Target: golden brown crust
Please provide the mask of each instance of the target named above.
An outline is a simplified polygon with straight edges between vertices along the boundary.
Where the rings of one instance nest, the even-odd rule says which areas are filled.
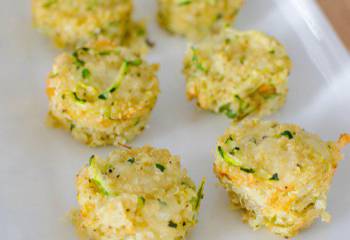
[[[344,134],[341,134],[337,142],[338,147],[341,149],[345,147],[346,145],[350,144],[350,134],[342,133]]]

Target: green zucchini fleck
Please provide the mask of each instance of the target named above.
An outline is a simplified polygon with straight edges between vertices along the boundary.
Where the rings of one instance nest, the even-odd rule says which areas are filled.
[[[101,93],[98,97],[99,99],[104,100],[108,99],[109,95],[119,89],[119,88],[121,84],[128,72],[129,68],[129,66],[138,66],[142,64],[142,60],[141,59],[137,59],[131,61],[125,60],[122,64],[119,70],[119,72],[116,81],[108,88]]]
[[[274,173],[270,179],[269,180],[275,181],[279,181],[279,177],[278,173]]]
[[[79,98],[76,92],[73,92],[73,96],[76,103],[83,104],[85,104],[87,101],[84,99]]]
[[[223,150],[221,146],[218,146],[217,150],[219,154],[222,158],[223,160],[229,164],[237,167],[241,167],[242,163],[237,159],[238,158],[231,155],[232,154],[227,153]]]
[[[294,136],[293,135],[289,130],[286,130],[284,131],[279,135],[287,137],[289,139],[293,139]]]
[[[57,3],[57,0],[47,0],[42,6],[45,8],[49,8],[53,5]]]
[[[176,223],[171,220],[170,220],[168,224],[169,227],[173,228],[177,228],[177,223]]]
[[[194,206],[193,206],[195,211],[198,211],[200,207],[201,201],[202,200],[204,196],[203,191],[204,193],[204,186],[206,181],[207,180],[203,179],[199,187],[196,198],[196,201],[194,202]]]
[[[74,59],[74,63],[78,69],[81,67],[83,67],[85,65],[85,61],[81,60],[79,56],[78,50],[76,51],[74,51],[72,55]]]
[[[207,71],[208,73],[208,69],[203,66],[201,62],[200,62],[198,57],[196,53],[196,51],[197,51],[195,47],[192,47],[193,56],[192,57],[192,61],[198,70],[199,70],[206,73]]]
[[[156,168],[157,168],[162,172],[164,172],[166,168],[161,164],[157,163],[155,164]]]
[[[106,196],[110,196],[112,193],[112,191],[105,180],[102,172],[99,165],[98,165],[96,157],[93,155],[92,155],[89,160],[89,169],[92,176],[90,179],[96,186],[99,192],[104,195]]]
[[[127,61],[126,61],[128,66],[137,66],[141,65],[143,61],[140,59],[135,59],[137,60]]]
[[[177,4],[181,6],[186,5],[188,5],[192,3],[192,0],[178,0],[177,3]]]
[[[240,59],[240,63],[243,64],[244,64],[244,63],[246,59],[246,57],[245,56],[241,56]]]
[[[139,196],[137,200],[139,206],[142,207],[145,205],[146,200],[143,196]]]
[[[91,75],[90,70],[86,68],[85,67],[82,71],[82,77],[85,79],[90,77]]]
[[[223,160],[227,163],[236,167],[239,167],[241,171],[243,171],[247,173],[255,173],[255,170],[252,168],[244,167],[241,162],[238,158],[234,156],[235,153],[241,149],[238,147],[234,147],[230,153],[225,152],[221,146],[218,146],[217,151]]]
[[[219,109],[219,113],[223,113],[228,117],[232,119],[236,117],[237,116],[236,112],[231,109],[230,107],[230,103],[229,103],[222,105]]]
[[[245,172],[248,173],[255,173],[255,170],[251,168],[248,168],[240,167],[240,170]]]

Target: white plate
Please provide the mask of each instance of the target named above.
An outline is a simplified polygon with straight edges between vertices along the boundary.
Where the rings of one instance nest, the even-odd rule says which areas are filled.
[[[47,128],[44,123],[47,110],[47,99],[44,93],[45,78],[50,69],[54,57],[58,52],[46,38],[31,28],[30,1],[10,0],[2,0],[0,12],[0,77],[1,81],[0,108],[0,151],[1,155],[0,174],[0,227],[1,239],[18,240],[49,240],[76,239],[73,228],[64,216],[71,208],[76,206],[74,180],[75,174],[92,153],[106,155],[112,148],[91,149],[73,140],[69,134],[63,131]],[[297,123],[309,130],[320,134],[325,139],[336,139],[340,132],[350,132],[350,73],[349,56],[313,1],[305,0],[248,0],[240,15],[237,26],[241,29],[256,29],[264,31],[275,36],[284,43],[294,62],[294,68],[290,80],[290,92],[286,106],[271,118],[287,122]],[[185,96],[184,80],[181,72],[183,55],[186,43],[182,39],[170,37],[155,25],[155,3],[148,0],[137,0],[137,11],[139,16],[149,16],[150,23],[151,39],[157,43],[149,58],[153,61],[162,63],[159,75],[162,92],[152,117],[149,129],[132,144],[138,146],[145,144],[169,148],[172,152],[181,156],[184,165],[198,184],[203,175],[207,177],[206,194],[201,210],[199,223],[188,239],[215,240],[241,239],[280,239],[263,229],[255,232],[242,222],[239,213],[230,210],[226,194],[222,188],[217,186],[217,181],[212,172],[213,154],[217,137],[223,133],[230,121],[224,117],[197,110],[193,104],[186,101]],[[332,222],[328,224],[318,222],[298,236],[298,239],[348,239],[350,235],[350,193],[349,188],[350,154],[349,147],[345,153],[347,160],[341,162],[330,192],[328,209],[333,216]]]

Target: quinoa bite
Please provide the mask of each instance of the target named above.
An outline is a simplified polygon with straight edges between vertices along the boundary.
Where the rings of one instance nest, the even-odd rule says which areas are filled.
[[[168,31],[175,34],[181,35],[193,40],[198,40],[210,35],[218,33],[224,26],[232,25],[239,11],[243,4],[244,0],[158,0],[158,21],[161,26]]]
[[[53,68],[48,78],[46,91],[49,99],[49,116],[53,125],[61,127],[71,132],[73,137],[91,146],[98,146],[123,143],[130,141],[142,132],[145,128],[152,110],[155,105],[159,91],[158,80],[156,75],[158,68],[158,64],[149,64],[137,54],[127,49],[115,46],[112,42],[100,41],[77,49],[72,53],[63,53],[56,58]]]
[[[52,38],[57,47],[72,49],[81,47],[94,41],[107,40],[119,45],[126,46],[132,46],[132,48],[141,47],[140,51],[144,51],[146,38],[146,28],[142,22],[134,22],[132,18],[133,4],[131,0],[73,0],[32,0],[32,11],[33,25],[42,32]]]
[[[91,156],[88,166],[83,167],[77,176],[76,183],[78,193],[77,198],[79,205],[79,209],[73,213],[73,220],[79,232],[88,239],[115,240],[133,239],[154,240],[172,239],[177,240],[184,239],[189,230],[193,228],[197,221],[200,206],[200,202],[203,197],[203,181],[198,189],[188,176],[185,169],[181,168],[179,157],[174,156],[167,150],[146,146],[141,148],[113,150],[105,161],[97,156]]]
[[[277,111],[284,105],[288,91],[287,81],[291,68],[291,61],[286,52],[285,48],[275,39],[263,33],[254,31],[242,32],[227,28],[217,36],[211,37],[199,43],[190,45],[185,56],[183,70],[186,81],[186,93],[189,100],[194,99],[200,108],[218,113],[224,114],[228,117],[236,120],[240,120],[248,116],[254,116],[259,117],[267,115]]]
[[[293,237],[301,230],[308,227],[318,218],[330,222],[330,214],[326,211],[327,205],[327,197],[332,179],[339,162],[343,157],[340,151],[350,140],[350,135],[343,134],[337,142],[321,140],[317,135],[307,132],[295,124],[283,124],[273,121],[262,121],[255,119],[247,119],[238,124],[233,124],[218,141],[214,171],[220,182],[228,192],[233,204],[243,210],[243,219],[253,228],[267,227],[272,232],[285,237]]]

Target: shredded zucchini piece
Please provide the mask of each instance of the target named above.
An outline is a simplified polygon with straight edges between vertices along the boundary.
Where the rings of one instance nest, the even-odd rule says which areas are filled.
[[[221,146],[218,146],[218,150],[217,148],[218,153],[223,159],[223,160],[229,164],[237,167],[241,167],[242,165],[242,163],[236,158],[238,157],[235,157],[228,153],[223,150]]]
[[[108,196],[112,195],[112,191],[108,185],[106,181],[105,181],[99,165],[98,165],[96,157],[94,155],[90,158],[89,163],[89,171],[90,171],[92,176],[90,180],[95,183],[100,193],[106,196]]]
[[[106,100],[111,93],[115,92],[119,88],[121,84],[128,72],[129,68],[129,66],[138,66],[142,64],[142,60],[140,59],[135,59],[137,60],[129,61],[125,60],[122,64],[119,70],[119,72],[116,81],[108,88],[101,93],[98,98],[102,100]]]
[[[201,200],[202,200],[204,196],[203,194],[204,190],[204,186],[206,182],[207,181],[203,178],[200,185],[198,190],[197,195],[196,201],[194,205],[194,210],[199,211],[200,206],[201,202]]]
[[[181,6],[191,4],[192,2],[192,0],[178,0],[177,3],[177,4]]]
[[[108,97],[110,93],[112,93],[117,90],[120,86],[127,73],[128,69],[128,62],[126,61],[124,61],[119,70],[119,72],[116,81],[108,88],[100,94],[98,98],[104,100],[106,100]]]
[[[79,98],[76,92],[71,93],[73,94],[74,101],[78,104],[83,105],[87,102],[85,99],[83,99]]]

